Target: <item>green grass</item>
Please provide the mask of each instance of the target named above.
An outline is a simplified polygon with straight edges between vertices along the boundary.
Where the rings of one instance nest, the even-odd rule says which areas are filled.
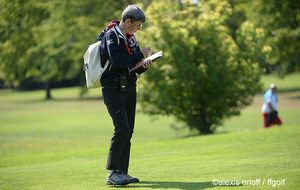
[[[277,77],[277,75],[276,74],[264,75],[262,79],[263,84],[265,89],[269,88],[269,86],[271,83],[275,83],[277,85],[279,92],[282,91],[298,91],[300,90],[300,86],[299,82],[300,78],[300,73],[298,73],[294,74],[288,75],[282,78]]]
[[[300,123],[300,74],[292,74],[282,79],[277,77],[274,75],[267,75],[262,77],[262,81],[264,88],[263,92],[269,88],[270,83],[276,83],[278,90],[278,101],[279,115],[283,122],[283,126],[288,126],[299,125]],[[223,126],[218,128],[216,132],[222,132],[245,131],[255,129],[261,129],[263,124],[263,119],[261,113],[261,107],[263,103],[263,93],[260,93],[255,96],[252,104],[244,109],[241,115],[232,117],[225,121]]]
[[[176,121],[171,117],[158,117],[154,119],[138,111],[136,119],[136,125],[133,137],[130,171],[131,175],[139,177],[141,182],[137,184],[131,184],[123,188],[130,189],[179,189],[183,190],[212,188],[219,189],[233,188],[238,189],[272,189],[271,183],[268,186],[268,179],[277,180],[285,179],[285,184],[279,187],[283,189],[298,189],[300,182],[300,97],[299,84],[294,81],[300,79],[299,75],[294,75],[289,78],[284,78],[285,82],[275,78],[264,77],[262,81],[266,84],[277,79],[278,89],[285,89],[278,94],[279,98],[279,115],[283,121],[283,126],[262,130],[262,117],[260,113],[260,108],[262,101],[262,93],[256,96],[252,105],[243,110],[240,116],[231,118],[225,121],[224,126],[218,129],[216,134],[203,136],[190,137],[188,130],[174,131],[169,126]],[[107,175],[105,168],[110,139],[113,132],[112,122],[100,97],[100,89],[90,90],[84,99],[78,99],[79,88],[53,89],[54,100],[48,101],[43,100],[44,91],[17,92],[6,90],[0,90],[0,189],[116,189],[104,185]],[[213,179],[246,182],[250,180],[261,180],[261,184],[242,186],[215,186],[211,183]]]

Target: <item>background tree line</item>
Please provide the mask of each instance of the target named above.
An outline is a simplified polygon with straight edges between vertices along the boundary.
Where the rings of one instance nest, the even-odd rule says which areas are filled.
[[[191,128],[195,128],[202,133],[211,133],[225,118],[238,114],[242,108],[250,104],[255,93],[260,90],[260,74],[276,71],[283,76],[292,72],[299,72],[300,64],[299,45],[300,47],[300,0],[279,1],[265,0],[257,1],[235,0],[203,0],[193,1],[171,0],[162,1],[152,0],[144,0],[139,4],[147,14],[147,20],[142,29],[138,34],[139,42],[143,45],[152,46],[154,50],[163,50],[165,54],[163,59],[141,77],[140,97],[145,113],[173,115]],[[0,0],[0,80],[5,83],[5,87],[30,89],[42,85],[46,90],[46,97],[51,98],[50,90],[52,86],[71,84],[84,86],[84,75],[82,71],[82,56],[89,44],[94,42],[98,34],[111,20],[120,19],[121,12],[129,4],[140,2],[127,0],[118,1],[106,0],[74,1],[44,0]]]
[[[115,1],[93,0],[87,1],[31,0],[0,0],[1,11],[0,15],[0,48],[1,78],[5,81],[7,86],[15,88],[33,88],[38,85],[43,85],[46,90],[47,98],[51,98],[50,91],[52,85],[56,85],[62,82],[71,82],[78,85],[83,82],[82,69],[82,56],[87,46],[91,43],[95,42],[98,34],[109,20],[119,18],[122,10],[130,1]]]

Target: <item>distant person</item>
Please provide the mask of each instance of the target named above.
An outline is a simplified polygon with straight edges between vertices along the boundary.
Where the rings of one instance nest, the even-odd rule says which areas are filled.
[[[264,95],[264,103],[262,107],[262,112],[264,119],[264,123],[263,128],[267,128],[273,125],[282,125],[282,121],[280,119],[278,115],[278,105],[277,107],[278,99],[276,94],[277,92],[277,88],[275,84],[273,83],[271,84],[270,85],[270,89],[267,90]]]
[[[151,48],[147,47],[140,50],[135,33],[140,30],[146,18],[144,12],[137,5],[130,5],[123,11],[121,21],[112,21],[107,28],[106,27],[97,39],[102,41],[100,47],[101,59],[101,63],[106,63],[107,59],[109,61],[109,65],[101,77],[102,91],[104,102],[111,117],[114,125],[114,133],[111,140],[106,169],[111,171],[109,171],[106,183],[108,185],[125,185],[129,183],[134,183],[139,182],[138,178],[131,177],[128,173],[129,161],[130,157],[131,139],[134,129],[136,106],[136,84],[137,78],[136,73],[129,72],[129,69],[135,66],[145,58],[151,55]],[[140,74],[152,65],[151,59],[143,62],[143,70],[137,73]],[[112,30],[114,28],[118,35]]]

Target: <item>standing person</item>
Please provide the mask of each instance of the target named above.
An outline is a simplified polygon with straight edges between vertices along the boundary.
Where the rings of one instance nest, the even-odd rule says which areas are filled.
[[[274,124],[281,125],[282,123],[278,115],[278,105],[277,107],[278,99],[276,94],[277,92],[277,88],[275,84],[273,83],[271,84],[270,85],[270,89],[267,90],[264,95],[264,103],[262,107],[262,114],[264,118],[264,123],[263,128],[267,128],[271,126],[272,125],[276,125]]]
[[[129,159],[130,155],[131,139],[133,133],[134,127],[136,107],[136,84],[137,78],[135,73],[130,73],[129,69],[133,67],[151,54],[151,48],[149,47],[140,50],[135,34],[139,30],[140,30],[146,18],[144,12],[137,5],[130,5],[123,11],[121,21],[112,21],[107,28],[104,29],[97,39],[97,40],[101,40],[100,50],[101,56],[101,63],[105,63],[109,60],[109,65],[101,78],[102,90],[104,102],[113,121],[114,129],[114,133],[111,140],[106,169],[111,171],[109,171],[106,183],[108,185],[125,185],[129,183],[139,182],[139,178],[134,178],[128,175]],[[152,61],[151,60],[144,62],[142,70],[139,70],[139,75],[152,65]],[[114,28],[117,34],[111,30]]]

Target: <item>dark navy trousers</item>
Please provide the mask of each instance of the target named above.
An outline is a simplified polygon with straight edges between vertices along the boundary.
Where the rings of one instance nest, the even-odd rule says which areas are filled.
[[[127,88],[125,92],[120,92],[120,86],[119,81],[114,81],[107,84],[102,88],[104,102],[111,117],[113,122],[114,128],[114,133],[112,137],[110,146],[106,168],[108,170],[121,170],[126,172],[128,171],[130,154],[131,142],[131,138],[133,133],[134,127],[136,108],[136,85],[128,81]]]

